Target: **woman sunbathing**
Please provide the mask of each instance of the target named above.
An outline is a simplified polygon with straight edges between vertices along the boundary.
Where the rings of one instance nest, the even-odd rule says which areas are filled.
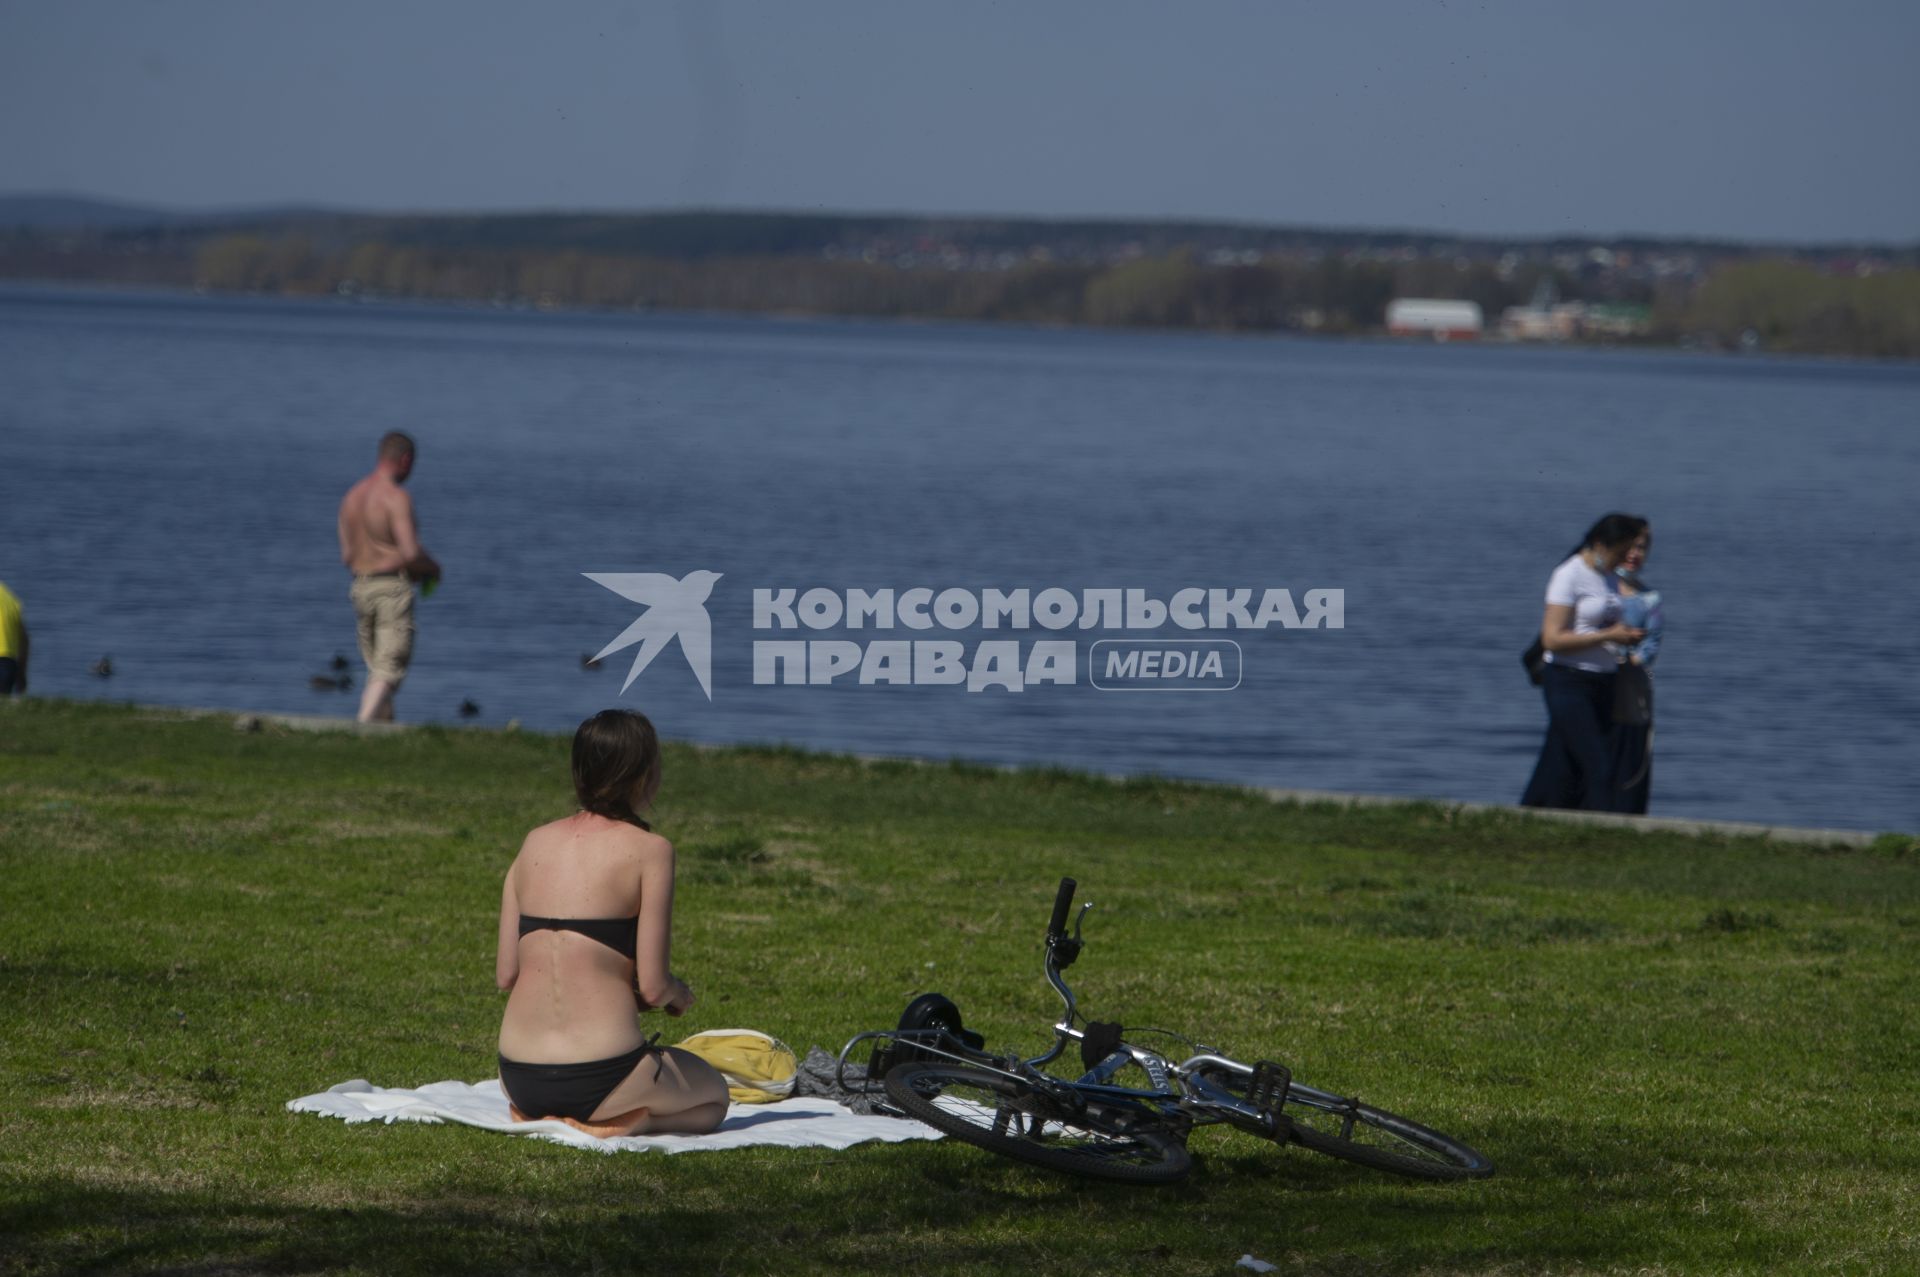
[[[504,882],[498,935],[497,984],[511,993],[499,1033],[499,1075],[517,1121],[556,1117],[600,1137],[648,1133],[706,1133],[717,1127],[727,1112],[727,1086],[717,1070],[686,1051],[657,1047],[641,1033],[635,1007],[680,1015],[694,1004],[694,994],[669,968],[674,849],[636,814],[651,802],[661,783],[661,754],[654,727],[641,713],[608,709],[583,722],[572,741],[572,772],[580,812],[530,831]]]

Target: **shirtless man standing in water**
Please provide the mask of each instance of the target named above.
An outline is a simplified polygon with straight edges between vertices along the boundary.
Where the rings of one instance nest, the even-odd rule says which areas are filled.
[[[411,474],[415,456],[414,442],[405,434],[391,431],[380,440],[376,469],[349,489],[339,509],[338,530],[342,561],[354,573],[350,594],[356,610],[359,648],[369,671],[357,718],[363,722],[393,720],[393,696],[406,673],[414,637],[412,581],[433,582],[441,575],[441,567],[418,543],[411,499],[401,486]]]

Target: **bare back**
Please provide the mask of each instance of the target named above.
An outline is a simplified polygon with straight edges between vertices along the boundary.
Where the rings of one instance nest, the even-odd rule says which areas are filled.
[[[671,846],[665,839],[627,824],[582,813],[535,829],[528,835],[504,883],[499,937],[501,973],[512,971],[512,990],[499,1035],[500,1054],[529,1063],[608,1059],[636,1048],[643,1040],[637,1017],[636,962],[604,943],[577,931],[544,929],[518,934],[520,915],[561,919],[632,919],[639,966],[666,963],[666,908],[671,909]],[[643,899],[643,876],[656,880],[661,861],[668,865],[664,899]]]
[[[407,493],[387,475],[377,470],[352,486],[341,502],[338,525],[342,559],[346,566],[357,574],[396,572],[404,569],[419,552],[414,532],[412,502]]]

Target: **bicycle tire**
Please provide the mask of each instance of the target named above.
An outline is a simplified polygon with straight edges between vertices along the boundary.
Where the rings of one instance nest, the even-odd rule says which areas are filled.
[[[1158,1185],[1176,1182],[1191,1172],[1191,1159],[1182,1142],[1157,1119],[1094,1104],[1076,1112],[1022,1082],[980,1067],[939,1062],[901,1063],[888,1072],[883,1082],[890,1098],[908,1114],[945,1133],[990,1152],[1070,1175],[1136,1185]]]
[[[1289,1123],[1285,1138],[1317,1153],[1409,1177],[1441,1181],[1482,1178],[1493,1174],[1492,1162],[1476,1149],[1428,1126],[1370,1105],[1296,1082],[1290,1088],[1282,1111]],[[1234,1095],[1244,1094],[1247,1078],[1211,1069],[1203,1076]]]

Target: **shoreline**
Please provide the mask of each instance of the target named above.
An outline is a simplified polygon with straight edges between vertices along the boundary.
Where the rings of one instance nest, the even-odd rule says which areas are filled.
[[[1171,780],[1175,783],[1257,794],[1275,803],[1344,808],[1432,808],[1451,815],[1502,815],[1559,823],[1652,832],[1756,838],[1795,845],[1864,848],[1887,836],[1906,837],[1909,831],[1885,830],[1876,832],[1674,816],[1643,816],[1574,810],[1536,808],[1433,797],[1412,797],[1325,790],[1245,785],[1228,782],[1094,772],[1068,768],[1078,774],[1117,785],[1152,778]],[[427,729],[565,736],[557,733],[521,728],[515,719],[502,726],[399,723],[360,723],[354,719],[321,715],[260,713],[213,707],[182,707],[126,702],[123,707],[144,716],[190,720],[230,718],[236,731],[254,732],[269,724],[295,731],[387,735]],[[1008,774],[1048,769],[1046,764],[977,764],[969,760],[826,751],[784,745],[809,753],[851,758],[866,765],[908,765],[938,769],[959,761]],[[702,753],[766,747],[753,741],[722,745],[673,739],[670,743]]]
[[[1287,340],[1438,348],[1639,353],[1747,361],[1770,360],[1897,368],[1920,367],[1920,356],[1911,356],[1764,348],[1753,350],[1653,340],[1522,340],[1492,334],[1444,341],[1389,333],[1384,327],[1346,331],[1182,325],[1106,325],[1057,320],[955,318],[941,315],[858,313],[780,309],[701,309],[545,304],[526,299],[500,301],[391,294],[241,291],[173,283],[48,277],[0,276],[0,297],[8,290],[137,296],[220,302],[272,302],[335,308],[414,308],[463,314],[567,317],[785,321],[882,325],[890,327],[997,329],[1051,333],[1125,334],[1254,340]]]

